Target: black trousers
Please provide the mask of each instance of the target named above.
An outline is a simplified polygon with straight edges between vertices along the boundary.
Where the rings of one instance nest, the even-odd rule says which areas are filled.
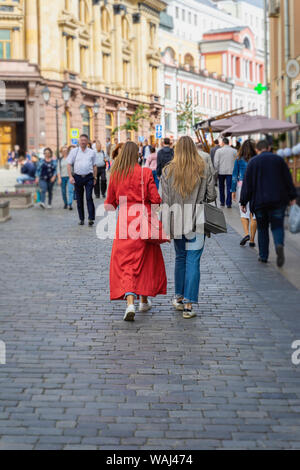
[[[83,177],[79,175],[74,174],[75,184],[75,188],[77,204],[78,213],[80,221],[84,221],[85,217],[84,210],[84,189],[86,192],[86,197],[88,212],[88,219],[94,221],[95,219],[95,208],[93,198],[93,194],[94,180],[92,172],[91,174],[87,175]]]
[[[107,188],[106,168],[104,167],[98,167],[97,170],[97,178],[95,186],[94,187],[95,195],[98,199],[100,196],[100,179],[101,181],[101,191],[102,197],[105,197]]]

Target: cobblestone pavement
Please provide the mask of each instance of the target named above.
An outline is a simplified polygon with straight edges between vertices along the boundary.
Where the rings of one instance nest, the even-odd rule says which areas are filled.
[[[270,266],[259,265],[256,253],[239,247],[240,236],[230,228],[229,234],[208,240],[202,262],[202,276],[199,316],[187,322],[170,308],[169,301],[173,291],[173,247],[164,247],[169,283],[169,297],[156,299],[152,313],[138,314],[135,324],[123,323],[123,302],[109,303],[108,270],[111,242],[97,240],[94,228],[78,227],[76,214],[59,209],[60,202],[56,196],[55,209],[43,212],[40,208],[12,212],[13,220],[0,226],[1,260],[0,340],[5,341],[7,350],[7,365],[0,365],[0,449],[207,449],[222,448],[263,449],[300,448],[300,367],[291,363],[292,341],[300,339],[299,304],[299,291]]]

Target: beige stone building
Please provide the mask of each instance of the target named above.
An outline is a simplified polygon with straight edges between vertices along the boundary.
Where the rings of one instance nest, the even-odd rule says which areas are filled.
[[[158,70],[160,63],[158,39],[159,15],[166,5],[162,0],[127,0],[122,2],[110,0],[0,0],[0,95],[0,156],[2,165],[15,143],[29,150],[38,149],[46,145],[56,148],[57,138],[55,102],[59,105],[58,118],[59,144],[71,143],[71,129],[78,129],[89,134],[91,139],[99,138],[104,142],[114,128],[125,123],[141,102],[149,109],[150,118],[141,122],[138,134],[154,138],[155,124],[160,122],[161,107],[158,95]],[[61,90],[67,85],[71,91],[70,99],[65,103]],[[51,93],[49,105],[45,104],[42,93],[47,86]],[[123,141],[127,136],[137,140],[138,135],[134,132],[127,135],[123,131],[119,136]],[[2,100],[4,85],[6,102]]]

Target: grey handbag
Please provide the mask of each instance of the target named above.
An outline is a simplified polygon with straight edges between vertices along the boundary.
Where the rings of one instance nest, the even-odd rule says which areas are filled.
[[[227,233],[227,227],[225,217],[223,211],[219,208],[208,203],[204,202],[204,230],[207,235],[211,233],[216,234],[223,233]]]

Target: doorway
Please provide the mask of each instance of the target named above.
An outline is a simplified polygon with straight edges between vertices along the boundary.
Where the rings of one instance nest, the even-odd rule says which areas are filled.
[[[12,151],[16,142],[16,123],[1,123],[0,121],[0,167],[3,167],[7,162],[8,153]]]

